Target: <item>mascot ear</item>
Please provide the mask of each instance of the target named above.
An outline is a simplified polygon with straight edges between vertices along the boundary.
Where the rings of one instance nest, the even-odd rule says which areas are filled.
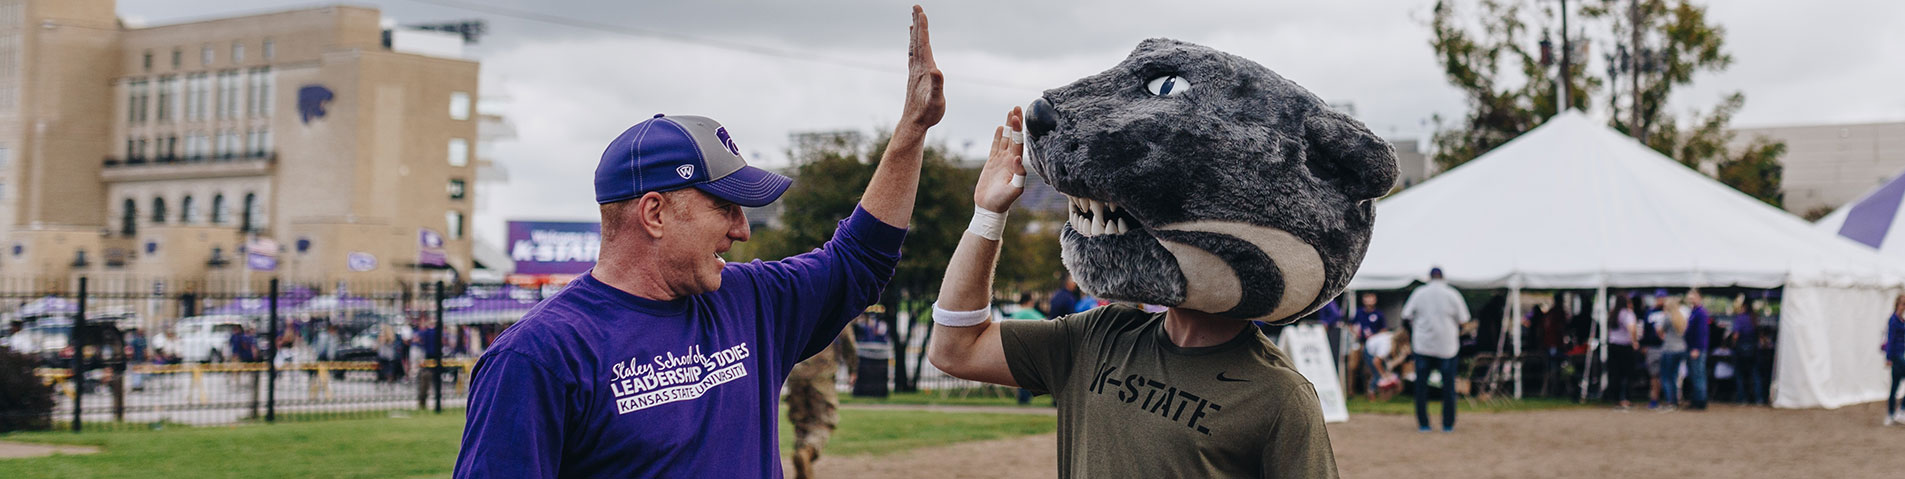
[[[1392,187],[1399,173],[1393,147],[1352,118],[1327,107],[1311,113],[1304,121],[1308,168],[1319,178],[1334,184],[1354,200],[1373,199],[1386,194]]]

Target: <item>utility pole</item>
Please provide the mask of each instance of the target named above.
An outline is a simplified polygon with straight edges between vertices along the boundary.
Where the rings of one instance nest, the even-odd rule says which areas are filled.
[[[1561,22],[1562,50],[1560,71],[1562,86],[1560,93],[1560,103],[1557,109],[1557,113],[1565,113],[1571,106],[1572,89],[1571,78],[1571,56],[1572,52],[1570,34],[1567,23],[1568,13],[1567,0],[1560,0],[1561,6]]]

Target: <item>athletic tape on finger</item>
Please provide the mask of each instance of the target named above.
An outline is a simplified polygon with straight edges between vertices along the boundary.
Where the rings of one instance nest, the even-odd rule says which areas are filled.
[[[1010,139],[1013,144],[1024,144],[1024,132],[1008,129],[1006,133],[1008,138]]]
[[[1014,174],[1010,180],[1010,185],[1015,188],[1023,188],[1024,184],[1025,176],[1021,174]]]

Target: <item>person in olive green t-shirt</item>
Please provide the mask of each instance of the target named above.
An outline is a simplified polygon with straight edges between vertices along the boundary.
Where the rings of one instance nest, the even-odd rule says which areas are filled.
[[[1053,394],[1058,409],[1059,477],[1337,477],[1336,465],[1314,387],[1295,370],[1289,358],[1249,323],[1176,307],[1155,314],[1125,306],[1109,306],[1048,321],[990,321],[988,297],[1001,243],[979,232],[988,225],[977,218],[950,259],[934,314],[935,330],[927,353],[934,366],[952,376]],[[974,193],[980,213],[1008,211],[1023,190],[1010,177],[1023,174],[1022,146],[1007,141],[1003,128],[995,131],[994,145]],[[1021,112],[1015,107],[1006,122],[1017,132]]]

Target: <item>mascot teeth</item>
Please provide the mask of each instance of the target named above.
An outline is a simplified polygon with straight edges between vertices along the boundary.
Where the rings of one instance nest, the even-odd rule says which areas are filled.
[[[1110,235],[1121,235],[1137,229],[1134,225],[1140,224],[1128,211],[1113,203],[1078,197],[1068,197],[1071,208],[1069,214],[1068,223],[1075,232],[1088,237]]]

